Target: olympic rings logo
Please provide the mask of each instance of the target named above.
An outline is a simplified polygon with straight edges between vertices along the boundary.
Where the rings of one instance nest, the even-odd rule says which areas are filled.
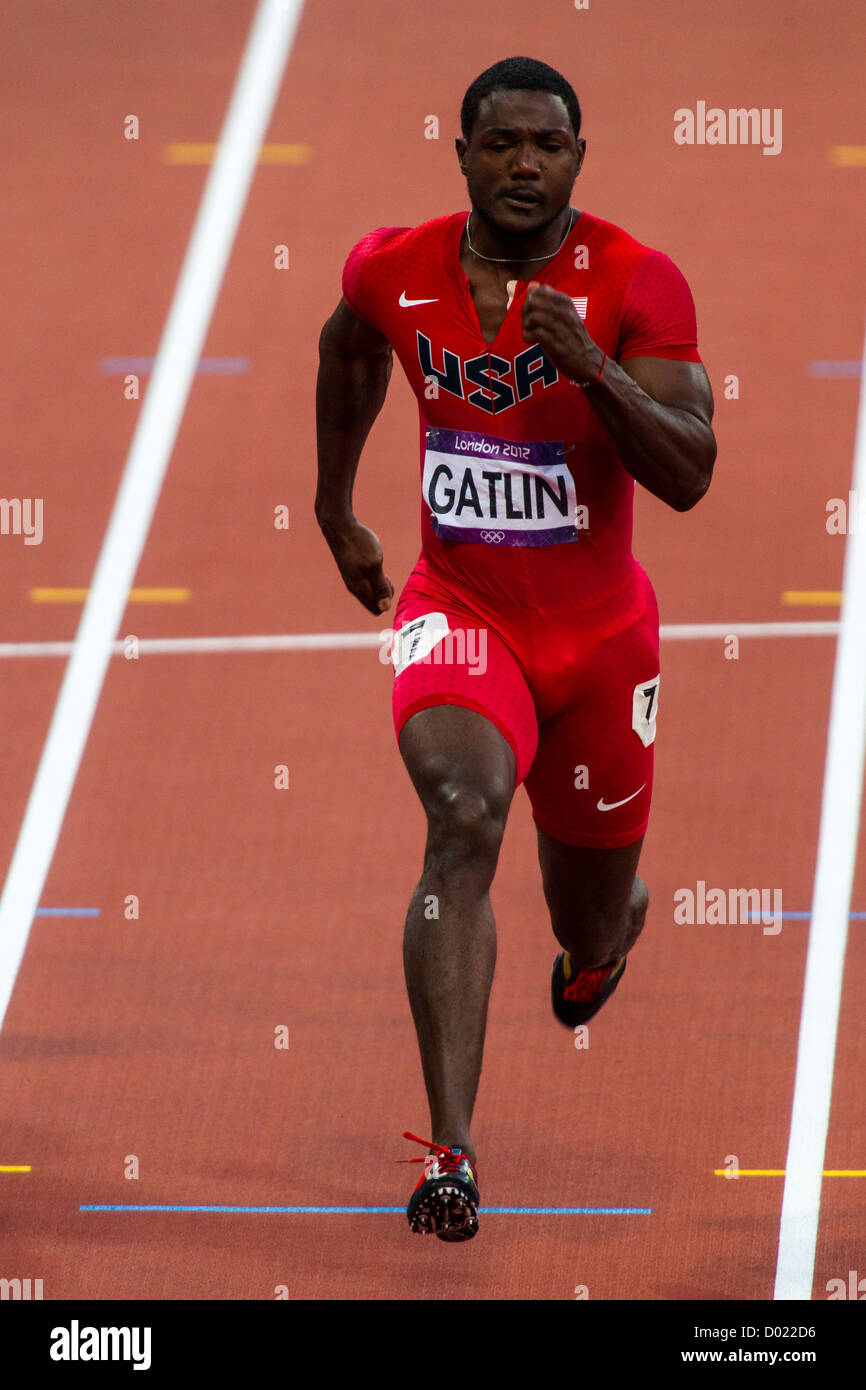
[[[505,533],[501,531],[495,531],[485,530],[480,532],[480,537],[483,542],[498,544],[505,539]]]

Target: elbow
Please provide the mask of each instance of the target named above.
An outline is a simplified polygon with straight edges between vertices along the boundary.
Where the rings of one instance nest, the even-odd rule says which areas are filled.
[[[684,513],[693,509],[704,496],[708,490],[712,479],[717,450],[715,439],[711,436],[710,446],[686,483],[679,489],[675,498],[671,500],[671,505],[676,511]]]
[[[329,319],[323,327],[319,335],[318,344],[318,356],[320,363],[326,358],[334,353],[334,340],[332,326]]]
[[[680,491],[675,498],[671,501],[671,505],[676,512],[684,513],[693,509],[706,493],[710,485],[713,470],[710,469],[686,489]]]

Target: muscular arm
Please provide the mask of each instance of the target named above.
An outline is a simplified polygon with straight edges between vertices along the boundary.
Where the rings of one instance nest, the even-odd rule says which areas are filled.
[[[537,342],[555,365],[573,380],[591,382],[585,388],[585,395],[613,441],[623,465],[640,484],[677,511],[687,511],[699,501],[709,486],[717,449],[712,427],[713,399],[708,377],[702,364],[650,357],[629,358],[621,365],[607,358],[600,381],[594,381],[602,365],[603,353],[589,335],[569,298],[544,285],[529,293],[524,310],[524,333],[528,341]]]
[[[642,485],[678,512],[693,508],[709,487],[716,454],[716,442],[711,426],[714,400],[703,364],[649,357],[634,357],[620,365],[607,359],[601,380],[584,388],[587,397],[612,439],[625,469]],[[597,371],[602,364],[599,351]]]
[[[352,510],[352,492],[361,452],[374,422],[384,402],[393,362],[392,349],[382,334],[360,321],[342,299],[320,334],[316,406],[318,463],[318,483],[315,504],[315,515],[348,589],[371,613],[379,614],[389,608],[394,589],[382,570],[382,550],[376,535],[357,521]]]

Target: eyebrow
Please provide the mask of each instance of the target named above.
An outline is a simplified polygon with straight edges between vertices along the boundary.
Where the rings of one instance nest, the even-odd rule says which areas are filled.
[[[482,138],[493,135],[512,135],[517,133],[517,128],[511,127],[489,127],[482,130]],[[559,127],[555,128],[548,128],[531,132],[540,136],[563,135],[567,135],[569,130],[565,127]]]

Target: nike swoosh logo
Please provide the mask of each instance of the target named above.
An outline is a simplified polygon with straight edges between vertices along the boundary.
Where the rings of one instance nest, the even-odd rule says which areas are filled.
[[[602,797],[597,804],[597,809],[603,812],[612,810],[626,804],[640,793],[645,788],[646,782],[633,793],[619,802],[607,804]]]
[[[405,291],[401,293],[398,303],[402,307],[413,307],[419,305],[438,302],[438,299],[406,299]]]

